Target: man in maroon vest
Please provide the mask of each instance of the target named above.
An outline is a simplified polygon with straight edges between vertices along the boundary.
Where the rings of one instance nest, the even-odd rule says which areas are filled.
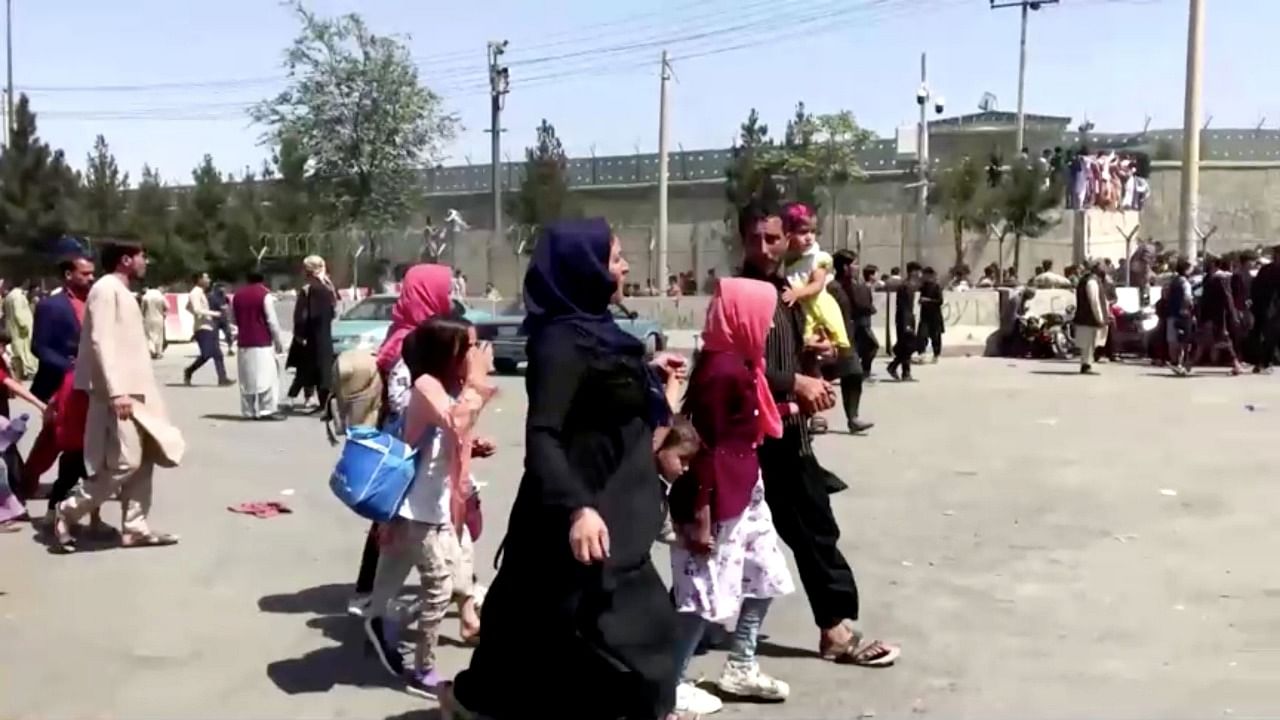
[[[275,354],[284,352],[275,308],[275,298],[265,284],[263,275],[255,270],[247,274],[247,284],[236,293],[232,300],[232,313],[238,329],[237,337],[240,350],[237,360],[242,414],[251,419],[284,419],[278,413],[279,389],[279,370]]]

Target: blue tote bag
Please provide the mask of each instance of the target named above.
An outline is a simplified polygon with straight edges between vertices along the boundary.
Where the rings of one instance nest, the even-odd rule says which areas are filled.
[[[346,506],[362,517],[375,522],[386,522],[395,518],[414,481],[417,450],[401,441],[395,434],[367,426],[355,426],[348,429],[342,451],[330,479],[330,489]]]

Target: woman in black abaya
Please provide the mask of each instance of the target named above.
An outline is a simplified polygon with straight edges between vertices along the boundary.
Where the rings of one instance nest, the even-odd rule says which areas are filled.
[[[670,714],[675,701],[674,610],[648,553],[663,524],[662,496],[652,450],[653,430],[670,418],[658,375],[684,372],[683,358],[662,355],[649,365],[642,343],[615,325],[608,306],[619,297],[627,268],[617,240],[603,219],[551,224],[539,238],[525,281],[528,345],[526,451],[525,470],[510,517],[499,570],[482,607],[484,632],[468,669],[460,673],[444,702],[446,717],[508,720],[547,717],[593,720],[657,720]]]

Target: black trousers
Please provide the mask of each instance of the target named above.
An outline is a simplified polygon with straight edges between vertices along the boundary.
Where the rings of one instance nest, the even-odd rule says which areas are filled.
[[[907,378],[911,377],[912,355],[918,350],[918,341],[913,331],[900,332],[893,349],[893,359],[889,365],[891,371],[901,367],[902,377]]]
[[[864,375],[860,358],[851,347],[850,349],[840,350],[834,362],[824,369],[824,375],[829,381],[839,377],[842,405],[848,422],[851,423],[859,418],[859,413],[864,381]]]
[[[78,481],[88,477],[85,467],[83,451],[63,451],[59,458],[57,476],[48,496],[49,507],[55,507],[62,501],[68,498]]]
[[[863,324],[854,324],[854,330],[853,343],[861,362],[861,366],[864,376],[871,375],[873,362],[880,350],[880,346],[870,326]]]
[[[853,571],[838,548],[839,528],[832,511],[827,486],[830,473],[821,467],[811,454],[802,455],[799,436],[789,429],[781,439],[765,441],[758,449],[767,501],[780,537],[792,551],[801,583],[807,595],[815,623],[821,629],[829,629],[844,620],[857,620],[859,615],[859,597]]]
[[[920,321],[918,330],[919,344],[919,351],[922,355],[931,343],[934,357],[939,357],[942,352],[942,335],[945,328],[941,317],[932,318],[922,315]]]
[[[227,380],[227,376],[222,352],[219,343],[216,329],[202,329],[195,332],[195,338],[201,355],[186,369],[188,375],[193,374],[207,362],[213,360],[219,382]]]
[[[1255,366],[1262,368],[1270,368],[1274,362],[1277,349],[1277,344],[1280,340],[1280,324],[1275,319],[1262,316],[1255,316],[1249,334],[1249,338],[1247,342],[1249,358]]]
[[[378,525],[374,522],[368,532],[362,553],[355,589],[356,594],[369,595],[373,589],[380,553],[377,536]]]

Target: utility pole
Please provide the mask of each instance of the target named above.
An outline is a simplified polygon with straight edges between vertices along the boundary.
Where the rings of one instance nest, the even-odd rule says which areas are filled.
[[[941,115],[945,108],[945,99],[940,96],[934,96],[927,79],[927,53],[922,52],[920,64],[921,82],[916,94],[916,101],[919,106],[917,187],[918,191],[917,218],[917,248],[923,243],[927,228],[927,217],[929,194],[929,179],[928,174],[930,159],[928,116],[930,103],[937,114]],[[905,264],[905,248],[900,253],[900,261]]]
[[[658,207],[658,281],[660,282],[669,274],[668,261],[668,181],[669,169],[668,146],[668,86],[671,75],[667,52],[664,50],[661,57],[660,108],[658,146],[659,161],[658,170],[658,186],[659,190]]]
[[[486,245],[485,257],[486,263],[486,282],[494,284],[492,254],[495,247],[501,246],[504,241],[502,198],[501,117],[505,97],[509,88],[509,70],[498,63],[508,44],[506,40],[488,42],[488,60],[491,97],[491,183],[493,223],[493,233],[491,241]]]
[[[1045,5],[1057,4],[1060,0],[990,0],[991,9],[999,9],[1013,7],[1019,7],[1021,11],[1020,49],[1018,83],[1017,108],[1016,152],[1020,153],[1026,145],[1025,134],[1024,94],[1025,88],[1027,32],[1029,15],[1030,11],[1038,11]]]
[[[1204,45],[1204,0],[1190,0],[1185,88],[1184,127],[1184,143],[1181,173],[1181,195],[1179,237],[1181,254],[1194,264],[1197,259],[1197,225],[1199,198],[1200,128],[1203,53]]]
[[[14,93],[13,70],[12,10],[12,0],[6,0],[6,40],[7,62],[7,95],[6,102],[7,116],[5,126],[5,142],[6,146],[10,143],[12,130],[14,122]]]
[[[509,43],[504,40],[488,42],[488,59],[491,96],[491,193],[492,191],[494,240],[490,247],[500,242],[504,234],[503,229],[502,195],[501,124],[500,118],[504,103],[504,98],[509,88],[509,79],[508,68],[501,66],[499,61]]]
[[[917,93],[917,100],[919,107],[918,140],[918,179],[917,234],[916,241],[918,249],[922,244],[926,233],[927,219],[929,147],[928,116],[929,91],[927,81],[927,53],[922,52],[920,62],[920,87]]]

